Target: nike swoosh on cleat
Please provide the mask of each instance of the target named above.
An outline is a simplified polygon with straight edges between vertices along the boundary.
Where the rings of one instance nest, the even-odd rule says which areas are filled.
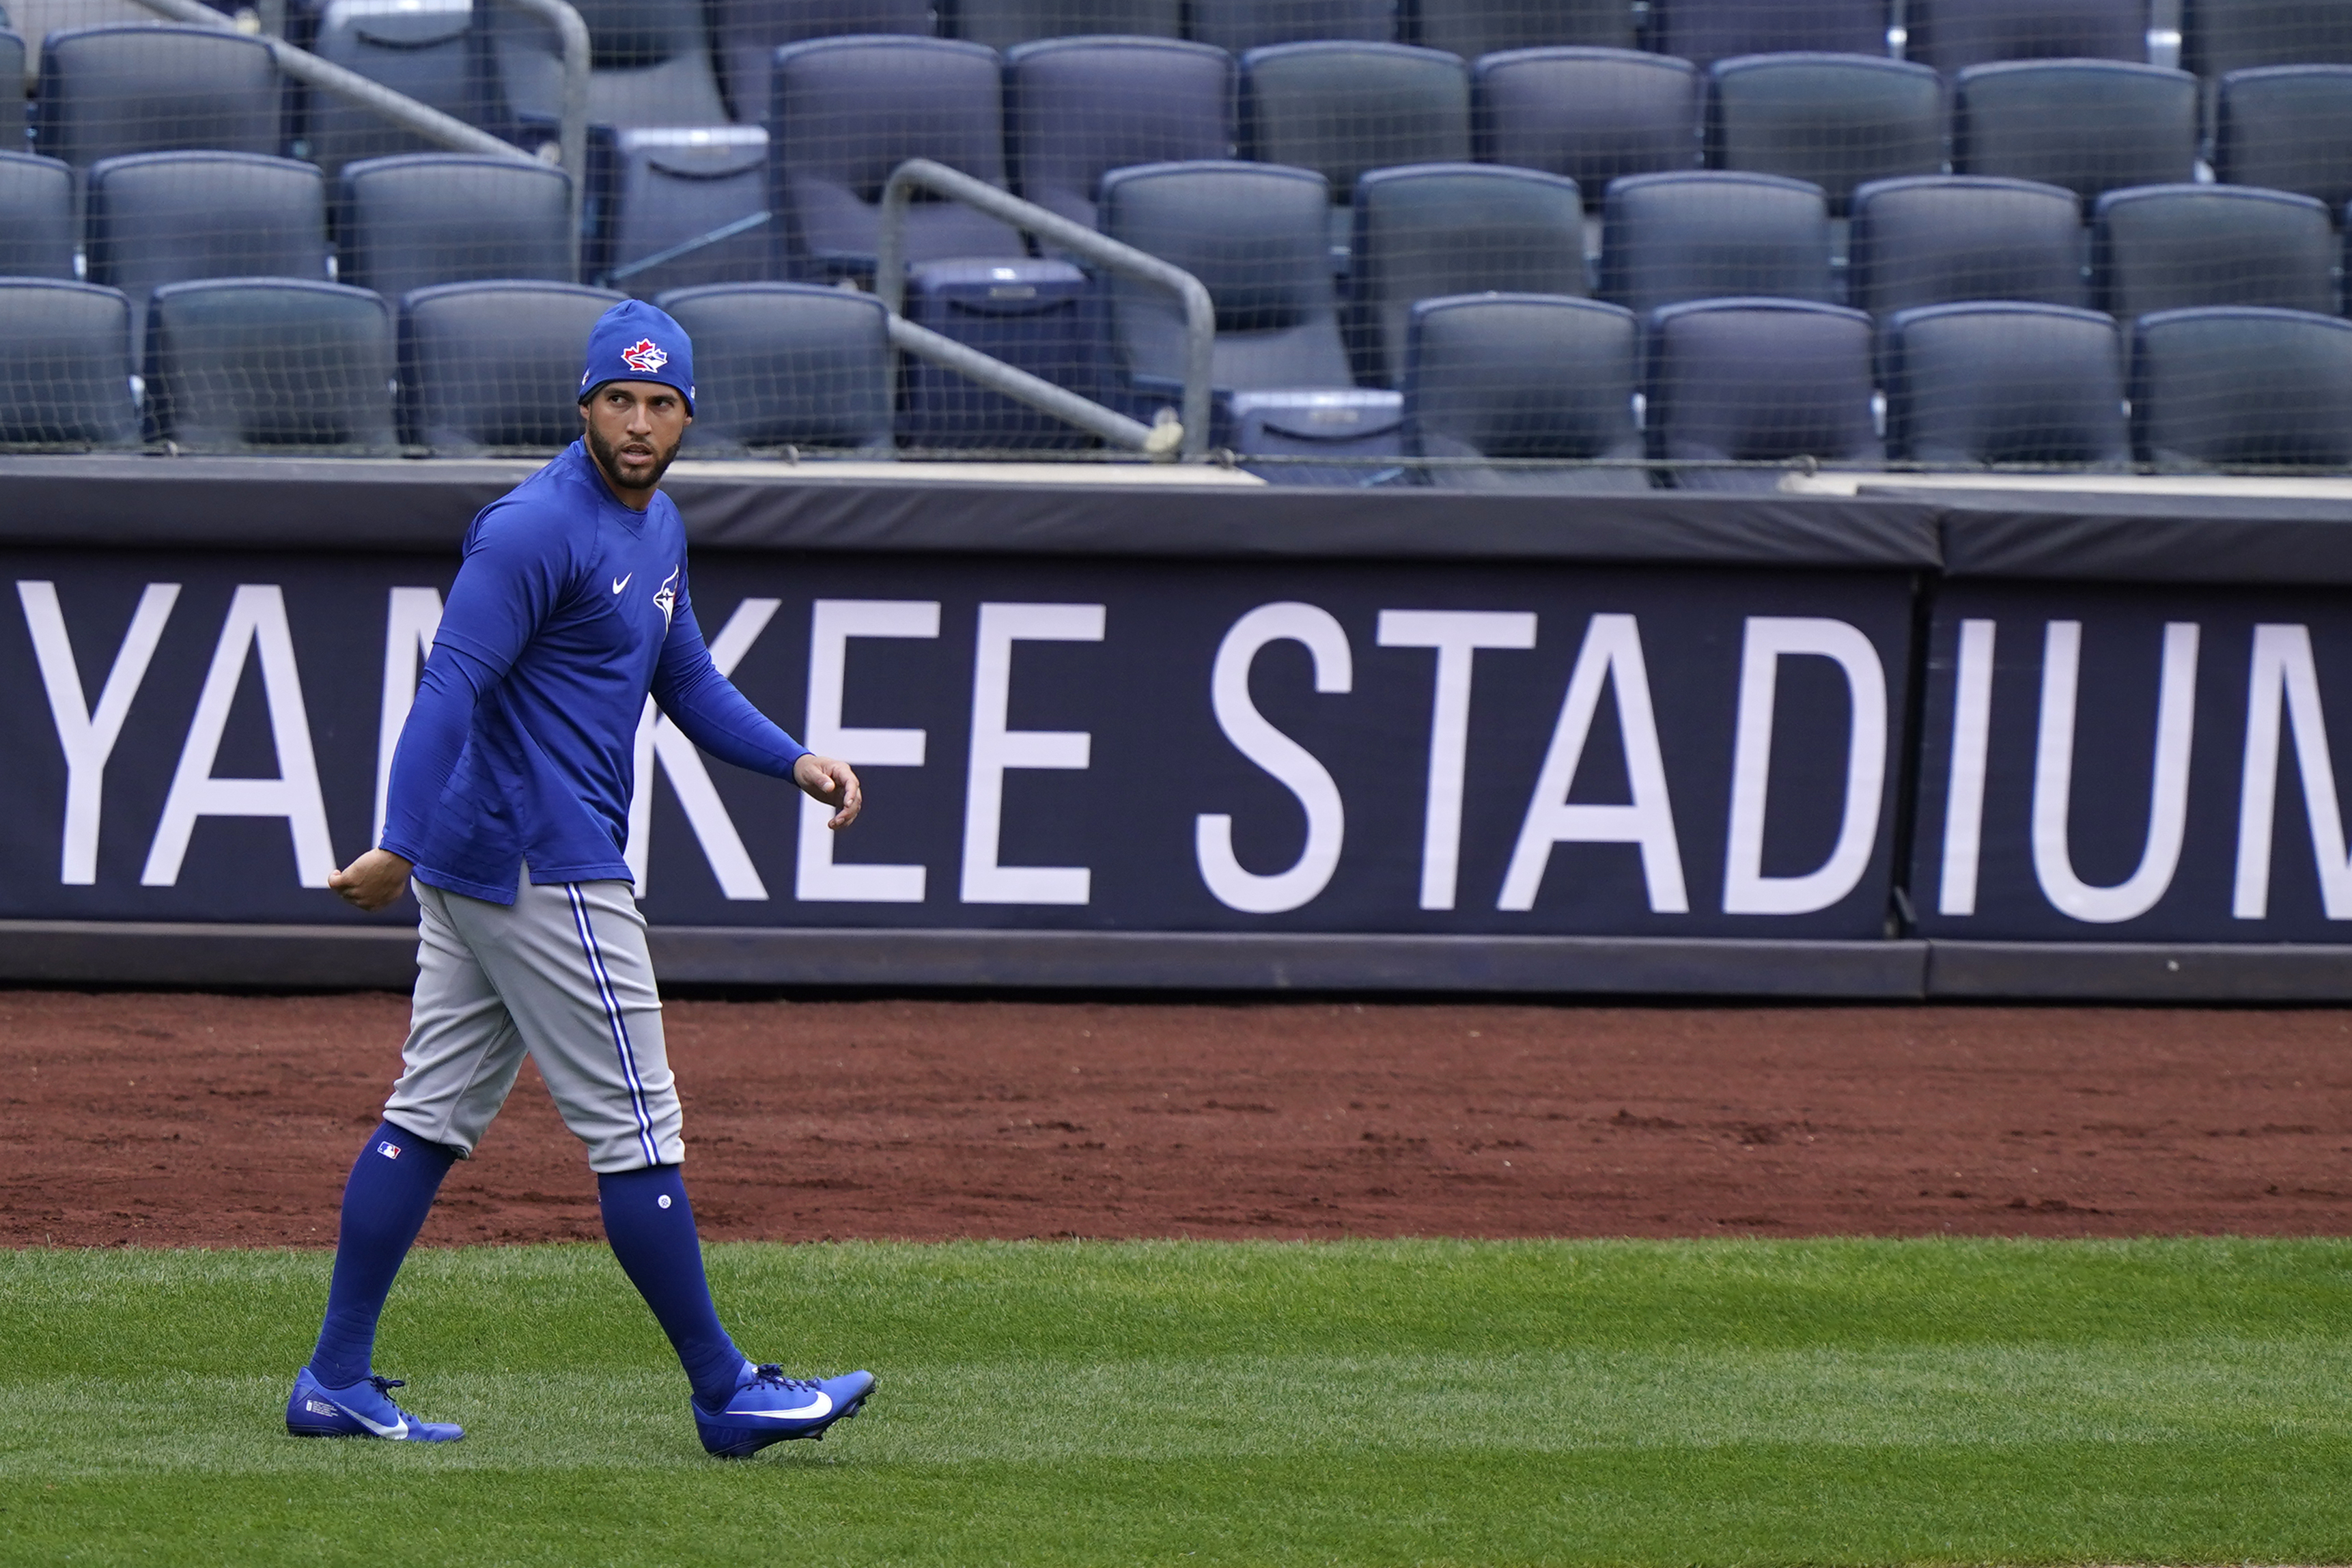
[[[348,1407],[338,1406],[341,1413],[359,1422],[376,1436],[394,1440],[404,1439],[408,1436],[409,1428],[404,1415],[394,1425],[379,1424],[366,1415]]]
[[[624,591],[627,584],[634,578],[634,571],[622,578],[614,581],[612,585],[612,591],[614,595],[617,595]]]
[[[727,1410],[723,1415],[732,1417],[786,1419],[811,1419],[822,1417],[833,1410],[833,1401],[829,1395],[820,1392],[814,1395],[814,1403],[795,1410],[782,1411],[753,1410]]]

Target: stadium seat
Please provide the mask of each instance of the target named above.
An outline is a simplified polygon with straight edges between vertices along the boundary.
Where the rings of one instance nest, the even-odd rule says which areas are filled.
[[[589,30],[592,47],[588,117],[593,125],[618,128],[726,123],[729,115],[719,86],[700,0],[583,0],[576,5]],[[553,29],[514,6],[486,3],[474,7],[477,47],[485,51],[482,88],[526,131],[551,136],[560,114],[562,76],[560,44]],[[477,110],[477,119],[489,124],[496,109],[486,100]]]
[[[1628,0],[1412,0],[1408,23],[1411,41],[1454,53],[1469,59],[1501,51],[1556,46],[1633,48],[1639,43],[1634,11]]]
[[[2139,62],[2147,61],[2148,0],[1907,0],[1906,57],[1948,74],[1982,63],[2036,58],[2104,58]]]
[[[947,0],[953,37],[1003,50],[1034,41],[1086,36],[1181,38],[1183,0]]]
[[[1399,45],[1325,41],[1273,46],[1250,51],[1241,60],[1241,138],[1244,156],[1256,161],[1314,170],[1325,177],[1339,203],[1350,199],[1358,178],[1369,170],[1405,164],[1467,161],[1471,155],[1469,86],[1466,66],[1456,55]],[[1343,209],[1333,214],[1334,253],[1344,254],[1350,229]]]
[[[1880,341],[1882,375],[1887,401],[1887,446],[1892,458],[1944,466],[2062,465],[2116,469],[2129,467],[2132,450],[2125,416],[2123,349],[2112,317],[2051,305],[1971,301],[1898,311],[1885,323]]]
[[[2013,176],[2063,185],[2087,198],[2118,187],[2188,182],[2193,179],[2198,149],[2199,90],[2196,79],[2184,72],[2151,66],[2104,60],[2052,60],[1992,64],[1966,68],[1956,78],[1953,121],[1953,168],[1956,173]]]
[[[1023,197],[1073,221],[1094,227],[1097,218],[1096,194],[1104,174],[1113,168],[1152,163],[1229,158],[1235,140],[1235,72],[1232,57],[1209,46],[1146,37],[1074,37],[1020,45],[1006,55],[1005,112],[1008,159]]]
[[[247,153],[174,152],[106,159],[88,170],[87,279],[122,289],[132,300],[134,357],[145,339],[145,302],[161,285],[202,279],[269,277],[327,280],[328,262],[323,174],[312,163]]]
[[[1889,12],[1885,0],[1652,0],[1649,17],[1650,47],[1661,53],[1690,60],[1704,69],[1719,58],[1769,52],[1794,51],[1886,55]]]
[[[2254,307],[2218,307],[2160,312],[2135,323],[2131,392],[2134,442],[2140,461],[2170,472],[2252,466],[2307,467],[2340,470],[2352,466],[2352,322],[2333,317]]]
[[[779,47],[822,37],[854,35],[930,36],[935,28],[931,0],[709,0],[727,97],[736,121],[764,121],[770,110],[770,78],[773,53]]]
[[[904,309],[907,321],[1100,405],[1117,402],[1117,378],[1108,369],[1103,300],[1092,278],[1068,259],[1002,258],[926,262],[908,268]],[[1095,436],[943,367],[911,357],[903,366],[898,426],[901,440],[909,447],[978,447],[1028,450],[1082,448],[1097,445]]]
[[[831,288],[774,283],[709,285],[666,292],[654,301],[678,321],[697,346],[697,416],[683,449],[695,457],[720,457],[789,447],[884,456],[892,448],[893,402],[886,310],[873,296]]]
[[[1379,170],[1360,178],[1353,205],[1354,256],[1349,313],[1358,378],[1368,385],[1393,386],[1402,373],[1410,310],[1417,300],[1488,291],[1555,296],[1589,293],[1583,254],[1581,199],[1575,182],[1535,171],[1453,163]]]
[[[436,456],[473,456],[505,447],[543,451],[565,447],[581,433],[575,398],[583,348],[596,320],[624,295],[574,285],[525,281],[488,281],[443,285],[415,291],[401,302],[398,341],[403,439],[430,448]]]
[[[1777,54],[1739,57],[1718,61],[1709,68],[1705,146],[1707,166],[1785,175],[1822,186],[1835,213],[1843,214],[1854,186],[1873,180],[1938,173],[1944,168],[1946,110],[1943,80],[1928,67],[1864,55]]]
[[[1539,294],[1496,293],[1422,300],[1410,310],[1402,375],[1404,434],[1408,454],[1422,458],[1540,459],[1563,462],[1639,461],[1644,449],[1633,413],[1639,330],[1633,313],[1618,306]],[[1444,489],[1637,492],[1650,488],[1645,468],[1598,468],[1574,471],[1454,467],[1425,469],[1426,483]]]
[[[779,270],[793,278],[820,281],[871,276],[879,226],[879,202],[890,173],[908,158],[929,158],[1001,188],[1006,184],[999,57],[981,45],[926,38],[866,37],[813,40],[776,51],[771,117],[770,208]],[[1017,232],[958,203],[932,201],[911,206],[906,226],[907,261],[1024,254]]]
[[[766,203],[768,137],[756,124],[712,127],[642,129],[614,132],[599,178],[601,220],[584,271],[591,278],[646,300],[668,289],[767,279],[773,264]]]
[[[79,171],[102,159],[142,152],[199,149],[276,154],[282,147],[281,82],[268,48],[257,39],[206,27],[134,24],[63,30],[50,34],[41,49],[33,150],[60,159]]]
[[[23,37],[6,29],[7,17],[0,14],[0,80],[11,80],[22,83],[26,79],[26,47]]]
[[[1763,296],[1825,302],[1836,298],[1826,197],[1817,185],[1772,175],[1721,172],[1695,172],[1626,177],[1612,184],[1604,201],[1600,294],[1645,315],[1660,307],[1686,300],[1731,296]]]
[[[1391,41],[1397,37],[1397,0],[1188,0],[1190,37],[1237,55],[1260,47],[1309,40]]]
[[[299,450],[390,453],[397,447],[394,421],[394,342],[391,315],[383,299],[372,291],[328,282],[239,278],[173,284],[155,290],[150,309],[147,378],[149,437],[194,450],[238,452]]]
[[[570,177],[555,167],[436,152],[363,161],[345,167],[339,181],[336,225],[340,254],[339,280],[396,300],[416,289],[446,283],[497,279],[573,281],[573,253],[570,239]]]
[[[1645,424],[1653,459],[1692,461],[1811,462],[1875,467],[1885,457],[1873,416],[1872,324],[1865,313],[1832,305],[1780,299],[1736,298],[1687,302],[1661,308],[1650,318]],[[1674,485],[1687,489],[1767,490],[1777,488],[1779,474],[1766,469],[1692,468],[1672,473]]]
[[[74,254],[76,249],[71,171],[58,160],[18,153],[0,153],[0,276],[66,279],[75,278]]]
[[[2352,8],[2336,0],[2184,0],[2182,66],[2199,75],[2211,79],[2248,68],[2294,64],[2352,64]]]
[[[0,362],[0,446],[103,447],[132,446],[140,439],[140,419],[131,391],[131,310],[126,297],[118,290],[61,279],[0,277],[0,331],[13,348]]]
[[[1849,302],[1878,316],[1904,309],[1963,300],[2008,300],[2079,308],[2085,304],[2084,239],[2079,199],[2069,189],[2026,181],[1978,176],[1928,176],[1878,182],[1857,188],[1852,200],[1847,278]]]
[[[2094,303],[2119,320],[2197,306],[2251,305],[2333,314],[2336,309],[2336,244],[2327,207],[2315,197],[2242,187],[2189,184],[2110,191],[2095,204],[2092,220]]]
[[[476,58],[471,41],[471,0],[330,0],[318,13],[312,50],[322,58],[461,120],[475,112],[479,100],[472,78]],[[306,89],[302,139],[309,155],[332,173],[352,161],[438,149],[436,145],[331,92]]]
[[[1611,181],[1623,176],[1691,169],[1699,162],[1700,74],[1686,61],[1622,49],[1561,47],[1514,51],[1484,57],[1474,68],[1474,142],[1478,161],[1546,171],[1576,180],[1590,204],[1598,204]]]
[[[2254,68],[2222,77],[2215,89],[2214,171],[2223,183],[2289,191],[2317,197],[2336,212],[2352,201],[2352,66],[2315,65]]]

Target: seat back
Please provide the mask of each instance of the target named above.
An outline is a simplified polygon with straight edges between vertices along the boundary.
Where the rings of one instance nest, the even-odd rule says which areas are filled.
[[[1843,465],[1875,465],[1885,457],[1873,417],[1872,325],[1864,312],[1822,303],[1753,298],[1703,300],[1663,307],[1650,320],[1645,425],[1654,458],[1783,462],[1801,458]],[[1676,488],[1747,490],[1774,489],[1779,476],[1768,470],[1688,469],[1672,475]]]
[[[282,147],[281,79],[267,47],[258,39],[207,27],[132,24],[63,30],[50,34],[42,47],[35,122],[34,149],[81,170],[102,159],[142,152],[199,149],[274,154]]]
[[[2255,68],[2226,75],[2216,86],[2214,119],[2214,169],[2223,183],[2290,191],[2316,197],[2337,212],[2352,200],[2352,66],[2315,65]]]
[[[2118,468],[2128,466],[2132,452],[2125,416],[2123,347],[2112,317],[2051,305],[1973,301],[1897,311],[1882,327],[1880,363],[1887,403],[1887,445],[1891,458],[1939,465],[2046,464]]]
[[[1321,41],[1273,46],[1250,51],[1241,60],[1242,140],[1244,155],[1255,161],[1313,169],[1345,200],[1365,171],[1402,164],[1467,161],[1471,155],[1468,73],[1463,59],[1448,53],[1393,44]]]
[[[1822,186],[1834,210],[1843,213],[1854,186],[1872,180],[1940,173],[1945,158],[1946,102],[1942,79],[1926,66],[1866,56],[1778,53],[1718,60],[1708,72],[1705,153],[1709,167],[1780,174]]]
[[[1633,8],[1626,0],[1412,0],[1407,23],[1412,41],[1474,59],[1492,52],[1552,46],[1580,46],[1632,49],[1639,41]]]
[[[401,301],[399,338],[403,439],[442,455],[476,455],[505,447],[543,451],[566,447],[581,431],[576,395],[583,347],[597,319],[624,295],[561,282],[486,281],[436,286],[415,291]]]
[[[935,28],[931,0],[709,0],[728,101],[736,121],[764,121],[770,110],[772,56],[779,47],[821,37],[856,35],[931,36]]]
[[[2352,9],[2334,0],[2184,0],[2182,64],[2188,70],[2214,79],[2245,68],[2303,63],[2352,64]]]
[[[982,45],[929,38],[869,37],[814,40],[777,50],[769,129],[772,218],[781,268],[790,276],[817,280],[870,274],[879,226],[879,201],[890,173],[908,158],[929,158],[1001,188],[1006,184],[999,58]],[[927,202],[910,208],[905,232],[909,263],[946,258],[1020,255],[1024,249],[1017,232],[956,202]]]
[[[1633,176],[1612,183],[1604,200],[1600,293],[1643,314],[1678,301],[1731,296],[1766,296],[1826,302],[1836,298],[1827,200],[1819,185],[1766,174],[1701,172]]]
[[[435,152],[362,161],[345,167],[338,183],[339,280],[397,300],[412,290],[438,284],[496,279],[572,281],[569,174],[551,166]]]
[[[131,396],[131,307],[121,291],[63,279],[0,277],[0,329],[13,351],[0,360],[0,446],[99,447],[135,446],[141,436],[138,410]]]
[[[1340,335],[1328,249],[1328,185],[1312,171],[1241,163],[1150,165],[1114,171],[1103,181],[1103,232],[1191,273],[1204,285],[1217,310],[1214,384],[1231,391],[1350,386],[1353,381]],[[1114,277],[1109,282],[1114,344],[1131,374],[1172,380],[1181,377],[1185,362],[1185,324],[1181,310],[1167,291]]]
[[[2146,62],[2148,0],[1907,0],[1906,57],[1948,74],[1987,62],[2033,58],[2089,58]]]
[[[2191,184],[2110,191],[2095,204],[2092,228],[2095,301],[2122,321],[2157,311],[2208,305],[2253,305],[2333,314],[2336,308],[2336,243],[2327,207],[2313,197],[2239,187]]]
[[[1003,50],[1032,41],[1087,36],[1174,38],[1182,37],[1182,0],[950,0],[952,36]]]
[[[2084,272],[2084,240],[2079,199],[2065,188],[2026,181],[1979,176],[1929,176],[1875,183],[1858,188],[1852,198],[1847,279],[1849,302],[1874,314],[1951,301],[2008,299],[2079,308],[2088,301]]]
[[[1703,68],[1719,58],[1769,52],[1794,51],[1886,55],[1889,9],[1884,0],[1651,0],[1649,46],[1663,53],[1691,60]]]
[[[592,123],[610,127],[704,125],[725,122],[728,116],[718,81],[700,0],[573,0],[590,35],[592,55],[587,116]],[[551,129],[560,116],[562,87],[561,44],[553,29],[528,12],[487,1],[474,8],[477,47],[487,54],[487,72],[507,110],[523,123]]]
[[[478,56],[470,42],[472,0],[330,0],[319,12],[313,51],[322,58],[460,120],[474,112],[481,94],[471,78]],[[331,92],[309,89],[303,135],[310,156],[332,172],[353,161],[436,149],[432,143]]]
[[[1582,205],[1575,182],[1534,171],[1454,163],[1379,170],[1361,177],[1356,192],[1349,313],[1358,378],[1372,385],[1393,385],[1402,371],[1411,309],[1421,300],[1488,291],[1551,296],[1582,296],[1589,292],[1582,251]]]
[[[1610,182],[1623,176],[1691,169],[1699,162],[1700,73],[1687,61],[1623,49],[1560,47],[1515,51],[1480,58],[1474,68],[1474,139],[1479,161],[1540,170],[1575,179],[1590,203],[1599,203]]]
[[[697,345],[696,419],[688,431],[684,450],[695,456],[722,456],[789,447],[881,454],[891,448],[893,407],[886,310],[873,296],[808,285],[744,283],[677,289],[661,295],[655,303],[676,319]]]
[[[371,291],[331,283],[285,279],[208,279],[157,289],[150,309],[147,359],[148,423],[152,437],[198,450],[230,451],[323,450],[388,453],[396,446],[394,419],[394,342],[391,314],[383,299]]]
[[[1402,363],[1406,449],[1414,457],[1628,461],[1643,457],[1643,440],[1633,416],[1639,330],[1632,312],[1609,304],[1538,294],[1495,293],[1422,300],[1412,308]],[[1467,489],[1558,489],[1563,476],[1538,471],[1458,468],[1429,469],[1428,482],[1436,488]],[[1598,469],[1577,476],[1577,488],[1632,491],[1649,489],[1645,469]]]
[[[2352,464],[2352,321],[2327,316],[2253,307],[2214,307],[2161,312],[2140,318],[2135,325],[2131,390],[2133,434],[2138,459],[2166,470],[2189,471],[2223,467],[2293,466],[2340,469]]]
[[[0,277],[74,278],[75,231],[71,170],[57,159],[16,153],[0,153]]]
[[[1188,0],[1189,33],[1192,38],[1238,54],[1261,47],[1306,40],[1389,41],[1397,37],[1397,0]]]
[[[2199,88],[2195,78],[2182,71],[2104,59],[2003,62],[1969,68],[1958,73],[1954,88],[1953,171],[2023,178],[2067,186],[2086,198],[2123,186],[2178,183],[2193,180],[2198,148]]]
[[[1232,57],[1209,46],[1144,37],[1074,37],[1020,45],[1006,56],[1005,114],[1008,159],[1022,196],[1076,223],[1096,226],[1097,190],[1109,169],[1150,163],[1229,159],[1235,141],[1235,70]]]
[[[656,129],[616,132],[601,163],[596,185],[602,219],[583,266],[586,277],[647,300],[661,292],[713,284],[756,281],[768,277],[773,255],[766,207],[768,137],[757,125]]]

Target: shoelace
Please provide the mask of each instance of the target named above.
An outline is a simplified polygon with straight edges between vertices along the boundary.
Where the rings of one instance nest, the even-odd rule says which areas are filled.
[[[391,1390],[406,1385],[404,1380],[387,1378],[380,1375],[371,1374],[368,1380],[378,1391],[388,1397]]]
[[[765,1363],[755,1367],[754,1381],[757,1385],[772,1386],[793,1392],[817,1392],[820,1385],[814,1381],[784,1376],[781,1364]]]

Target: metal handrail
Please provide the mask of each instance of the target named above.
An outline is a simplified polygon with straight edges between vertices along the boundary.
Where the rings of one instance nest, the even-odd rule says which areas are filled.
[[[534,15],[552,27],[558,35],[563,68],[558,119],[558,142],[561,164],[571,175],[573,276],[578,277],[579,237],[582,232],[587,179],[587,129],[593,55],[589,32],[578,11],[564,0],[494,0]]]
[[[883,194],[875,291],[889,311],[893,342],[1101,435],[1107,432],[1093,418],[1081,419],[1031,395],[1043,387],[1114,421],[1125,417],[904,320],[906,214],[916,189],[957,200],[1112,272],[1168,289],[1180,300],[1186,315],[1186,358],[1178,453],[1188,458],[1205,453],[1209,430],[1215,320],[1213,305],[1203,284],[1179,268],[932,160],[914,158],[894,169]],[[1145,432],[1146,441],[1121,440],[1143,450],[1164,450],[1165,430],[1149,430],[1131,419],[1123,422]],[[985,374],[942,357],[943,344],[996,369]],[[1013,390],[1010,376],[1035,385],[1027,392]]]

